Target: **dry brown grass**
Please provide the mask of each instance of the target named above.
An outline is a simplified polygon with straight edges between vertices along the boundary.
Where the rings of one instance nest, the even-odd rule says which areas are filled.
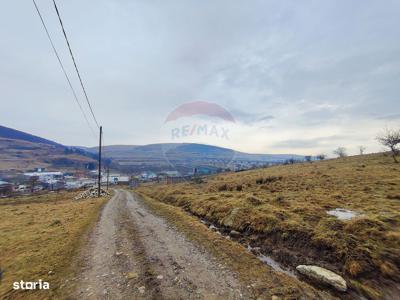
[[[189,215],[180,209],[160,202],[146,196],[143,196],[144,203],[155,213],[166,219],[188,238],[206,249],[216,257],[231,270],[235,272],[243,283],[248,285],[252,299],[271,299],[273,295],[279,299],[298,299],[306,297],[308,299],[337,299],[326,292],[320,292],[314,289],[310,285],[305,285],[295,279],[282,274],[276,273],[247,251],[243,246],[236,242],[228,240],[224,237],[209,230],[207,226],[199,222],[197,218]]]
[[[397,197],[400,193],[400,164],[394,164],[390,157],[380,154],[375,154],[316,162],[274,167],[237,173],[222,174],[207,178],[205,184],[187,183],[168,185],[142,186],[138,192],[172,205],[179,206],[192,213],[222,226],[237,230],[247,234],[257,236],[263,247],[270,250],[275,246],[283,253],[297,252],[302,259],[330,268],[355,282],[354,288],[360,292],[374,298],[387,288],[388,281],[398,285],[400,277],[399,265],[400,261],[400,202]],[[341,221],[332,216],[327,215],[326,210],[343,207],[360,213],[360,217],[347,221]],[[292,263],[300,263],[299,258],[293,258]]]
[[[13,199],[3,199],[0,206],[0,266],[4,273],[0,285],[0,298],[8,297],[14,299],[22,298],[41,299],[55,297],[59,285],[72,271],[71,266],[75,255],[82,241],[82,237],[88,228],[97,218],[100,209],[105,202],[106,198],[93,199],[78,201],[73,200],[75,193],[69,192],[62,192],[14,199],[11,205],[5,202]],[[40,279],[50,282],[50,291],[41,291],[17,292],[12,289],[12,282],[17,281],[36,281]],[[49,271],[55,272],[49,276]]]

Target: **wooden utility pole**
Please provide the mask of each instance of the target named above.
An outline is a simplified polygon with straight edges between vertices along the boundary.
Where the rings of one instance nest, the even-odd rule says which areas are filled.
[[[108,192],[109,180],[109,165],[107,168],[107,183],[106,188],[107,186],[107,190]]]
[[[98,166],[98,197],[102,196],[101,195],[101,163],[102,145],[102,126],[100,126],[99,143],[99,149]]]

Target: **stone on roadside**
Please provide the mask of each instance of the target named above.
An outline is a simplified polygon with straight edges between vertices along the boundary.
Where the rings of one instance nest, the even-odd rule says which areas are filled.
[[[213,225],[211,225],[210,224],[209,229],[213,231],[217,231],[217,228]]]
[[[79,200],[91,198],[94,198],[98,196],[98,192],[97,187],[92,187],[87,190],[84,191],[79,194],[73,199],[78,200]],[[104,196],[109,195],[111,194],[107,191],[101,188],[100,191],[100,196]]]
[[[129,280],[138,278],[138,274],[135,272],[129,272],[126,274],[126,278]]]
[[[229,234],[231,237],[237,238],[241,236],[240,232],[233,230],[231,230]]]
[[[300,265],[296,267],[297,271],[306,276],[320,283],[328,284],[333,287],[337,290],[343,292],[347,291],[347,284],[345,280],[339,275],[331,271],[324,268],[312,265]]]

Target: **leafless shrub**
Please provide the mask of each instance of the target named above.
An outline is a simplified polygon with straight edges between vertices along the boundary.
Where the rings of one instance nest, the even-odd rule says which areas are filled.
[[[312,158],[312,156],[308,156],[310,155],[304,157],[304,158],[306,162],[311,162]]]
[[[266,184],[274,182],[280,180],[282,180],[283,177],[281,176],[269,176],[265,178],[260,178],[256,179],[256,184]]]
[[[31,188],[31,189],[32,194],[35,190],[36,183],[39,181],[39,177],[37,176],[31,176],[29,180],[29,181]]]
[[[376,139],[383,145],[389,148],[390,149],[395,163],[398,163],[398,160],[396,158],[400,151],[397,146],[400,144],[400,130],[386,129],[383,133],[379,134]]]
[[[296,163],[296,160],[294,158],[290,158],[290,159],[285,160],[284,164],[287,165],[288,164],[292,164]]]
[[[255,206],[260,205],[263,203],[261,200],[254,196],[249,196],[248,198],[247,196],[247,201],[253,205]]]
[[[219,192],[223,191],[227,191],[228,189],[228,188],[227,184],[224,184],[218,187],[218,191],[221,191]]]
[[[359,154],[362,155],[365,153],[366,147],[362,145],[360,146],[359,147]]]
[[[347,152],[346,148],[342,147],[339,147],[332,152],[339,157],[345,157],[347,156]]]
[[[263,178],[257,178],[256,180],[256,184],[262,184],[263,182]]]

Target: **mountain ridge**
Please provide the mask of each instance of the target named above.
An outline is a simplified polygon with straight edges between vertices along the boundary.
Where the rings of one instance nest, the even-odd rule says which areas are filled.
[[[17,140],[21,140],[29,142],[44,144],[56,146],[64,146],[58,143],[38,136],[31,134],[15,129],[0,125],[0,137],[5,138]]]
[[[154,143],[145,145],[111,145],[103,146],[103,156],[105,164],[109,165],[112,169],[128,173],[151,170],[156,171],[178,169],[184,172],[189,172],[199,166],[215,169],[224,169],[233,164],[250,167],[293,159],[299,160],[305,157],[294,154],[251,154],[213,145],[194,143]],[[60,166],[60,161],[65,161],[66,166],[78,165],[82,166],[82,162],[95,162],[99,147],[66,146],[47,139],[0,125],[0,149],[4,150],[0,157],[0,161],[7,162],[8,167],[12,166],[12,162],[18,163],[23,159],[30,162],[29,166],[37,164],[54,165],[50,157],[57,157],[56,166]]]

